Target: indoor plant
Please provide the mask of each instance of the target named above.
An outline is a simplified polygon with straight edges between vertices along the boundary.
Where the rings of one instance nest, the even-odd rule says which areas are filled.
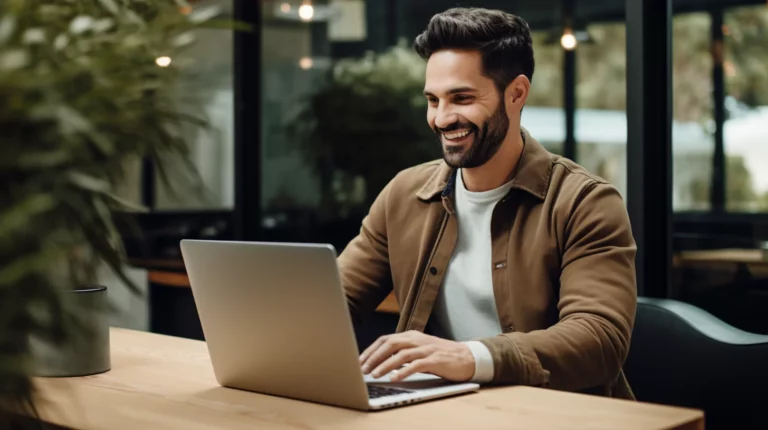
[[[112,191],[125,179],[127,162],[144,157],[154,161],[162,177],[170,163],[182,163],[191,174],[195,172],[186,155],[185,130],[207,126],[206,121],[180,110],[177,84],[182,65],[168,61],[194,42],[194,29],[211,23],[216,11],[192,8],[182,0],[4,0],[0,5],[0,425],[3,429],[16,411],[33,412],[34,386],[31,377],[29,339],[35,337],[58,342],[88,334],[75,324],[83,312],[66,299],[69,290],[94,283],[96,266],[105,261],[130,285],[121,268],[125,260],[120,234],[115,222],[118,212],[138,209],[116,197]]]
[[[404,40],[396,45],[381,53],[369,52],[361,58],[345,58],[335,62],[315,91],[302,102],[297,117],[290,117],[287,127],[293,143],[300,146],[309,163],[316,171],[322,183],[321,209],[331,217],[363,215],[380,191],[400,170],[441,156],[440,144],[426,122],[427,101],[423,94],[426,63]]]

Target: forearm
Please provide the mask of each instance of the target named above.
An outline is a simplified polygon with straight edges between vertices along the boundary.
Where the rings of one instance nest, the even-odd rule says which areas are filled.
[[[609,383],[616,379],[627,355],[629,344],[629,327],[626,323],[618,326],[604,318],[593,315],[573,315],[546,330],[539,330],[528,333],[510,333],[491,338],[480,340],[490,350],[494,360],[494,383],[541,386],[570,391],[579,391]]]

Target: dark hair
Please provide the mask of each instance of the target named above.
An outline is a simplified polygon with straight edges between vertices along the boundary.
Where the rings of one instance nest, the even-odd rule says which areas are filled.
[[[534,57],[529,26],[523,19],[515,15],[498,10],[491,10],[479,8],[453,8],[432,16],[425,31],[415,38],[414,49],[425,61],[435,52],[445,49],[463,49],[479,51],[482,56],[484,74],[495,82],[500,91],[504,91],[511,81],[521,74],[532,80],[534,69]]]

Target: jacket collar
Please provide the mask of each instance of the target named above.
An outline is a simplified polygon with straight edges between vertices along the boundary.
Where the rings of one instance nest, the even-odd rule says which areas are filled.
[[[523,128],[521,132],[523,136],[524,148],[520,159],[515,169],[516,171],[513,177],[511,187],[524,191],[542,200],[547,194],[553,162],[553,156]],[[434,199],[438,195],[448,195],[452,193],[455,180],[456,169],[452,168],[442,161],[434,172],[416,195],[419,199],[427,201]]]

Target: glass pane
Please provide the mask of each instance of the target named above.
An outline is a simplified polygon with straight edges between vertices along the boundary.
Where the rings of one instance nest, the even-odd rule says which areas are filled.
[[[426,101],[422,94],[426,64],[411,48],[412,39],[421,31],[431,15],[411,21],[404,18],[414,5],[407,2],[391,4],[353,0],[314,2],[314,17],[309,23],[296,18],[298,2],[263,1],[262,53],[262,223],[273,240],[329,241],[341,249],[360,229],[360,222],[381,190],[401,170],[442,156],[440,146],[426,122]],[[564,118],[562,112],[562,52],[558,43],[546,43],[546,33],[534,34],[537,65],[528,104],[523,113],[523,125],[550,150],[561,153],[564,136]],[[389,21],[390,5],[399,11]]]
[[[626,129],[626,37],[625,24],[622,22],[590,25],[585,30],[590,39],[589,43],[579,43],[576,52],[577,66],[576,77],[577,81],[576,96],[575,137],[577,142],[577,162],[593,173],[611,182],[626,199]]]
[[[726,206],[729,211],[756,212],[768,212],[768,126],[768,43],[768,9],[764,6],[755,6],[728,10],[724,17],[725,24],[723,29],[725,54],[724,71],[726,82],[726,121],[724,127],[724,142],[726,158]]]
[[[532,35],[535,63],[535,68],[529,96],[521,118],[522,126],[528,130],[538,141],[550,151],[562,155],[565,136],[565,117],[563,109],[563,58],[562,49],[557,41],[550,37],[550,32],[544,31],[533,31]]]
[[[182,76],[178,91],[178,104],[185,109],[189,109],[192,114],[206,118],[213,125],[213,130],[188,132],[187,138],[192,161],[200,174],[203,190],[199,189],[194,178],[186,177],[180,161],[168,174],[172,185],[170,189],[163,186],[160,176],[156,174],[156,209],[163,210],[227,209],[234,208],[234,153],[233,32],[225,29],[201,29],[194,32],[196,42],[181,58],[171,60],[191,64]],[[204,1],[200,6],[218,6],[222,16],[232,16],[233,0]]]
[[[677,15],[673,19],[673,144],[673,210],[678,211],[707,210],[711,208],[710,188],[711,188],[714,145],[714,133],[712,91],[712,73],[713,63],[710,50],[711,19],[708,13],[699,12],[681,15]]]
[[[262,205],[265,215],[262,224],[281,238],[303,234],[301,240],[337,240],[341,244],[359,229],[359,223],[380,191],[402,169],[441,157],[440,147],[425,121],[426,101],[423,95],[425,63],[411,48],[407,40],[389,46],[377,53],[330,59],[332,48],[366,38],[365,3],[345,1],[314,5],[315,18],[309,23],[293,20],[290,14],[295,5],[279,2],[265,2],[265,20],[262,31],[262,125]],[[323,19],[329,9],[338,18],[331,21]],[[332,228],[345,228],[343,233],[331,236]],[[295,225],[306,229],[299,233]]]

